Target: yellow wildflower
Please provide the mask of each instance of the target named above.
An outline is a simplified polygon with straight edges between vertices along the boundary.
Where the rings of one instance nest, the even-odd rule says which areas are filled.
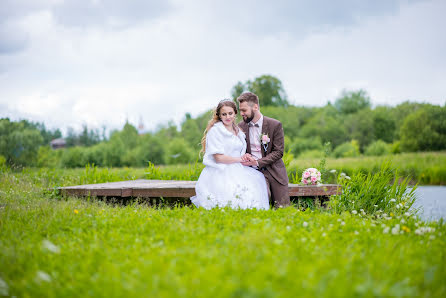
[[[77,214],[78,214],[79,211],[76,209],[74,209],[74,213]]]
[[[391,212],[390,211],[390,216],[394,216],[395,215]]]
[[[402,230],[408,233],[409,231],[410,233],[410,228],[406,227],[408,226],[403,225],[402,228]]]

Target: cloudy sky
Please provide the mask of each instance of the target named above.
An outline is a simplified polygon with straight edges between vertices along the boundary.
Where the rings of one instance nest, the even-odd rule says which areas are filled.
[[[195,116],[215,106],[220,99],[230,96],[230,90],[234,84],[265,74],[274,75],[281,80],[291,102],[298,105],[320,106],[334,100],[344,89],[353,90],[361,88],[367,90],[374,104],[396,104],[408,100],[444,105],[446,100],[446,35],[445,0],[345,0],[271,1],[255,0],[239,1],[231,0],[217,1],[195,0],[185,1],[109,0],[0,0],[0,118],[25,119],[43,122],[50,128],[79,128],[84,124],[93,127],[121,128],[127,119],[135,125],[142,119],[147,129],[155,129],[157,125],[172,120],[179,124],[187,111]]]

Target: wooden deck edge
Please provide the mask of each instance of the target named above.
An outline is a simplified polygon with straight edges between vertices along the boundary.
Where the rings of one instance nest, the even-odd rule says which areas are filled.
[[[134,197],[149,198],[164,197],[189,198],[195,195],[195,188],[187,187],[169,187],[159,188],[133,187],[97,188],[80,188],[81,186],[77,187],[61,187],[57,188],[60,195],[108,197]],[[337,195],[342,193],[342,187],[339,185],[333,185],[305,186],[294,184],[289,184],[289,195],[292,197],[319,197]]]

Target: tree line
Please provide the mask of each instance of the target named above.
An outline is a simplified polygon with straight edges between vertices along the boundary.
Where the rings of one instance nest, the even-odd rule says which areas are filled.
[[[380,106],[372,107],[370,98],[365,90],[345,91],[332,103],[328,102],[324,107],[309,107],[290,104],[282,84],[275,76],[263,75],[251,81],[239,82],[232,88],[231,93],[234,100],[242,91],[252,91],[259,95],[261,110],[264,115],[278,119],[282,122],[285,135],[285,150],[295,158],[323,157],[324,144],[330,143],[332,157],[353,157],[361,155],[376,155],[397,154],[401,152],[437,151],[446,149],[446,107],[424,103],[407,102],[394,106]],[[140,135],[135,126],[127,122],[121,130],[114,130],[108,138],[103,131],[89,129],[86,125],[78,135],[70,128],[66,137],[67,148],[52,150],[49,145],[50,140],[62,137],[60,130],[48,130],[43,123],[35,123],[25,120],[13,122],[6,118],[0,119],[0,164],[44,167],[82,167],[88,163],[100,166],[116,167],[129,166],[137,167],[146,166],[149,161],[155,164],[179,164],[200,161],[200,142],[204,130],[212,114],[211,110],[194,118],[187,113],[179,127],[171,121],[159,127],[156,131]]]

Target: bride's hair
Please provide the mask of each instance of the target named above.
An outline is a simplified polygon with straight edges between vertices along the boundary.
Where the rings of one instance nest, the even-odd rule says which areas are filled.
[[[206,137],[208,132],[216,122],[221,122],[220,113],[221,108],[225,106],[227,106],[233,108],[235,114],[237,115],[237,109],[236,105],[232,100],[228,99],[224,99],[219,102],[219,103],[216,108],[213,112],[213,115],[206,128],[204,132],[204,134],[201,141],[202,148],[200,152],[200,156],[201,155],[205,152],[206,146]],[[238,133],[238,127],[233,123],[234,130]]]

